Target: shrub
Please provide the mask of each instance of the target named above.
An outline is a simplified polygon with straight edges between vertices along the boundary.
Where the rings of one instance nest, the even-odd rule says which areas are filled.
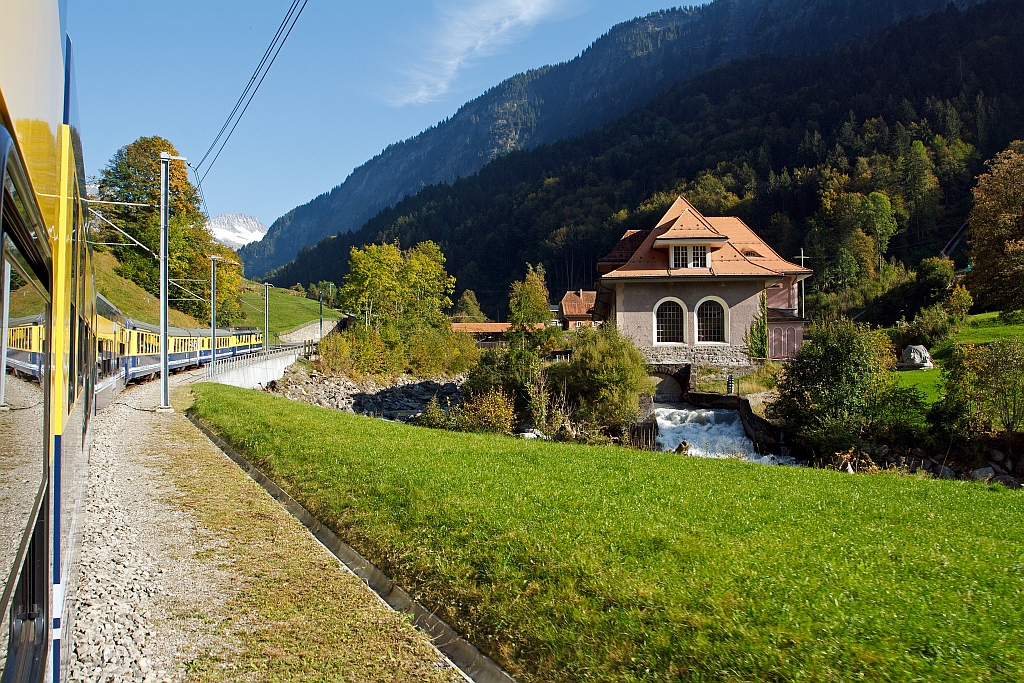
[[[447,373],[452,374],[463,374],[470,370],[477,362],[480,356],[480,352],[474,337],[467,332],[459,331],[451,334],[448,338],[445,346]]]
[[[945,302],[946,309],[954,319],[958,325],[962,325],[967,319],[974,302],[972,296],[966,287],[958,284],[954,288]]]
[[[893,340],[899,350],[910,344],[919,344],[930,348],[948,339],[964,325],[968,318],[968,314],[973,304],[973,299],[969,291],[961,285],[957,285],[945,300],[920,310],[911,323],[901,322],[897,323]]]
[[[1024,324],[1024,310],[1008,310],[1000,312],[998,317],[1001,322],[1006,325],[1020,325]]]
[[[320,358],[317,368],[326,374],[336,374],[353,376],[368,375],[396,375],[408,370],[418,376],[432,377],[465,373],[477,360],[479,352],[472,336],[462,332],[452,333],[425,326],[410,333],[408,345],[404,343],[400,334],[394,327],[383,326],[380,331],[358,324],[342,333],[329,335],[320,342]]]
[[[899,345],[899,349],[909,344],[918,344],[929,348],[946,339],[952,334],[955,328],[955,323],[944,306],[940,303],[920,310],[911,324],[902,327],[898,326],[902,333]]]
[[[319,354],[318,369],[325,374],[338,375],[347,375],[352,372],[354,365],[352,354],[351,335],[342,333],[328,335],[320,340],[318,347]]]
[[[848,320],[839,320],[813,325],[808,331],[808,339],[787,366],[778,386],[779,397],[768,406],[769,414],[778,419],[798,443],[818,457],[827,458],[858,445],[866,429],[885,419],[876,412],[882,403],[880,397],[889,392],[895,381],[892,369],[894,355],[890,341],[884,334],[859,326]]]
[[[541,359],[536,349],[529,345],[521,347],[504,347],[485,351],[471,372],[463,388],[471,397],[499,390],[512,399],[517,412],[527,420],[534,421],[534,412],[538,390],[536,386],[541,381]]]
[[[406,353],[408,366],[416,376],[436,376],[444,374],[448,367],[447,340],[443,334],[434,328],[424,327],[417,330],[410,335]]]
[[[637,420],[639,411],[638,395],[643,394],[654,395],[654,386],[648,375],[648,362],[629,339],[619,334],[612,322],[607,322],[597,329],[581,329],[572,343],[572,355],[569,361],[552,364],[548,369],[547,383],[553,392],[560,392],[579,420],[606,429],[614,429]]]
[[[503,392],[499,390],[489,392],[472,397],[464,403],[446,409],[441,406],[435,397],[430,401],[418,420],[418,424],[427,427],[468,432],[491,432],[511,435],[515,422],[515,410],[512,400]]]
[[[393,375],[398,374],[404,370],[403,350],[397,332],[385,327],[380,332],[362,325],[357,325],[350,331],[352,354],[355,373],[362,375]]]
[[[977,377],[979,388],[978,394],[985,414],[995,424],[1002,428],[1008,439],[1024,422],[1024,340],[1020,337],[1012,337],[997,340],[979,350]]]
[[[965,442],[984,428],[984,419],[981,409],[978,378],[979,369],[977,349],[973,344],[953,344],[949,358],[942,368],[943,397],[933,405],[928,414],[928,420],[935,435],[950,441]]]

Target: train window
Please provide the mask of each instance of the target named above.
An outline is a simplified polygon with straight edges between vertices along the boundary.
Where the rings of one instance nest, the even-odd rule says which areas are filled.
[[[46,495],[49,426],[47,419],[49,365],[48,344],[50,337],[50,303],[47,288],[34,272],[33,262],[46,260],[40,253],[27,259],[18,247],[25,242],[9,233],[10,208],[5,202],[0,243],[0,372],[0,496],[3,500],[3,512],[0,516],[0,592],[7,600],[0,605],[0,626],[4,642],[11,620],[35,618],[31,608],[33,591],[45,573],[45,563],[39,568],[39,545],[31,542],[46,525],[45,514],[40,514]]]

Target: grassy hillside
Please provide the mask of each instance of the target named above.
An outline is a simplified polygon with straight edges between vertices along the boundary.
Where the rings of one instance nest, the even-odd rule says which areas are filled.
[[[955,340],[960,343],[972,343],[978,345],[984,345],[996,340],[1015,336],[1024,338],[1024,325],[1008,325],[1001,322],[997,313],[991,312],[971,316],[963,329],[955,335]],[[941,366],[951,347],[951,342],[944,342],[930,350],[937,365],[934,369],[922,371],[906,371],[899,374],[900,383],[904,386],[916,386],[924,393],[927,403],[933,403],[942,396],[941,377]]]
[[[113,271],[118,262],[111,252],[94,252],[94,259],[97,291],[121,310],[124,315],[151,324],[159,324],[159,298],[130,281],[119,276]],[[190,316],[172,308],[169,312],[169,324],[173,326],[186,327],[202,327],[207,324],[196,320]]]
[[[1024,495],[998,486],[884,475],[872,476],[684,457],[673,454],[528,441],[490,435],[443,432],[350,415],[222,385],[195,386],[195,412],[313,513],[521,681],[661,681],[1020,680],[1024,674],[1024,624],[1019,596],[1024,592],[1024,541],[1014,525],[997,523],[1024,515]]]
[[[272,337],[319,319],[319,302],[304,297],[292,295],[283,290],[272,288],[270,292],[269,325]],[[263,288],[257,285],[259,293],[243,293],[242,300],[243,319],[236,324],[258,326],[262,331],[264,324],[264,302],[262,294]],[[325,306],[323,314],[325,320],[339,318],[337,313]]]

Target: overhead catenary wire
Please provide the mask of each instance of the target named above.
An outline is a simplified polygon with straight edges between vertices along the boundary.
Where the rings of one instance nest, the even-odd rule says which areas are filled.
[[[217,151],[199,178],[204,180],[220,156],[277,58],[309,0],[294,0],[293,0],[273,39],[264,54],[264,55],[231,112],[207,151],[196,166],[197,175],[199,170],[217,147]]]
[[[159,259],[159,257],[151,250],[128,233],[116,225],[100,213],[90,207],[89,211],[130,240],[136,245],[146,251],[155,258]]]
[[[209,156],[212,151],[234,117],[246,96],[249,91],[252,87],[263,68],[274,46],[279,39],[289,18],[297,4],[299,0],[293,0],[289,9],[277,30],[270,44],[267,48],[261,60],[242,93],[236,102],[234,107],[213,141],[198,163],[200,167]]]

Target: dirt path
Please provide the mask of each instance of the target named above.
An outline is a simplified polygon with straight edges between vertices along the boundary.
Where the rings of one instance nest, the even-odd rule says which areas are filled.
[[[315,541],[311,535],[206,439],[180,412],[189,400],[187,387],[174,389],[177,414],[152,413],[158,386],[156,382],[132,388],[94,419],[94,441],[82,527],[81,571],[75,593],[76,617],[71,629],[71,679],[78,681],[176,681],[185,680],[382,681],[459,680],[457,673],[403,617],[394,613]]]

